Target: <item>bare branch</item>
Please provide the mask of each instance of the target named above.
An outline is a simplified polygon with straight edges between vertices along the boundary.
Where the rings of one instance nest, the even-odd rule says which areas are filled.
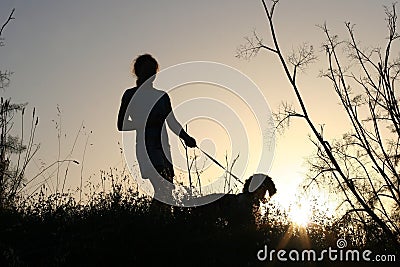
[[[326,24],[319,26],[325,34],[326,41],[323,45],[327,58],[328,67],[326,71],[321,72],[321,76],[330,80],[350,123],[351,130],[343,136],[341,140],[329,142],[324,139],[323,127],[319,128],[312,120],[308,112],[308,108],[302,96],[301,91],[296,82],[297,72],[316,60],[313,47],[305,43],[285,58],[280,48],[274,22],[273,17],[278,0],[271,0],[269,7],[266,0],[261,0],[263,5],[272,39],[272,46],[265,46],[260,38],[254,33],[252,38],[246,38],[247,44],[239,49],[242,57],[250,58],[256,55],[263,48],[276,54],[287,78],[296,96],[301,112],[297,113],[291,105],[283,104],[278,112],[274,114],[274,119],[278,121],[278,128],[283,127],[285,123],[289,124],[290,117],[299,117],[304,119],[316,139],[312,141],[316,148],[315,157],[310,165],[310,171],[314,174],[310,184],[322,178],[322,185],[329,178],[337,183],[336,190],[344,194],[345,202],[350,204],[351,209],[348,214],[356,213],[357,218],[351,218],[365,225],[371,221],[379,225],[380,229],[397,244],[399,244],[400,229],[398,219],[386,202],[381,199],[383,195],[391,197],[398,206],[400,202],[400,178],[397,167],[400,150],[400,121],[399,94],[395,89],[400,75],[400,58],[393,60],[389,59],[393,42],[399,38],[396,28],[397,17],[394,3],[391,9],[385,8],[389,33],[388,41],[383,54],[379,48],[360,48],[360,43],[356,40],[354,32],[354,25],[347,22],[345,26],[350,36],[350,41],[340,40],[338,36],[330,33]],[[356,73],[352,71],[353,67],[357,67]]]
[[[315,54],[313,46],[308,44],[309,43],[304,43],[300,46],[299,46],[297,50],[293,50],[291,54],[289,55],[288,60],[292,65],[302,70],[303,70],[310,64],[316,61],[318,58]]]
[[[275,53],[277,52],[276,50],[270,47],[263,44],[263,39],[257,34],[255,30],[253,30],[253,33],[251,37],[245,37],[245,43],[239,46],[236,51],[236,57],[239,58],[249,59],[256,56],[260,50],[260,49],[264,49]]]
[[[2,26],[0,30],[0,38],[2,35],[3,31],[7,25],[11,20],[16,19],[13,17],[14,11],[15,13],[15,8],[13,8],[8,18],[4,24]]]
[[[296,82],[296,78],[297,72],[298,69],[302,71],[304,71],[306,67],[310,64],[314,62],[319,58],[315,55],[313,46],[308,44],[309,43],[304,43],[295,51],[294,49],[292,52],[288,57],[288,62],[294,67],[293,70],[292,78],[293,82]]]
[[[304,115],[301,114],[297,112],[296,111],[292,105],[285,102],[282,102],[279,108],[278,112],[274,112],[273,115],[274,120],[276,124],[275,128],[281,135],[290,124],[290,119],[293,117],[304,118]]]

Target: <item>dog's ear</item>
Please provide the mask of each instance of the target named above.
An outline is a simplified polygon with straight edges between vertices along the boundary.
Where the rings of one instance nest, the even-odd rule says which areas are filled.
[[[255,174],[248,179],[251,179],[248,189],[248,192],[251,193],[253,192],[263,183],[265,179],[270,178],[263,174]]]

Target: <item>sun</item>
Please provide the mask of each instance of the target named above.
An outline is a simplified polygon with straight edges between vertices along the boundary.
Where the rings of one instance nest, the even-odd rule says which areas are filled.
[[[312,208],[310,204],[307,200],[302,200],[298,203],[294,203],[291,207],[289,212],[288,215],[289,220],[298,226],[302,227],[306,227],[309,224],[312,212]]]
[[[322,189],[312,187],[306,192],[299,190],[281,190],[269,201],[269,205],[283,212],[279,220],[297,227],[303,228],[307,228],[312,225],[329,225],[336,216],[338,216],[338,203],[337,196],[330,193]],[[265,212],[269,209],[266,207]]]

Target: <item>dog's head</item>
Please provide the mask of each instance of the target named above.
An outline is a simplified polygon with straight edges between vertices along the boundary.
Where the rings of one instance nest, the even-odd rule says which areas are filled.
[[[243,192],[243,193],[248,194],[254,194],[254,195],[257,199],[262,200],[264,199],[267,191],[268,191],[269,196],[272,197],[277,191],[277,190],[274,183],[270,177],[264,174],[254,174],[246,180],[244,185]]]

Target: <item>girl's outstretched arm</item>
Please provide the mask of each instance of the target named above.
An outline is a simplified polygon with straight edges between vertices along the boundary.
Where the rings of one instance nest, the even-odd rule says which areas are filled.
[[[172,131],[182,139],[183,139],[186,145],[190,147],[196,147],[196,143],[195,139],[188,135],[181,125],[177,120],[172,110],[172,108],[169,96],[165,94],[166,99],[166,103],[167,115],[168,113],[167,120],[166,118],[169,127]]]

